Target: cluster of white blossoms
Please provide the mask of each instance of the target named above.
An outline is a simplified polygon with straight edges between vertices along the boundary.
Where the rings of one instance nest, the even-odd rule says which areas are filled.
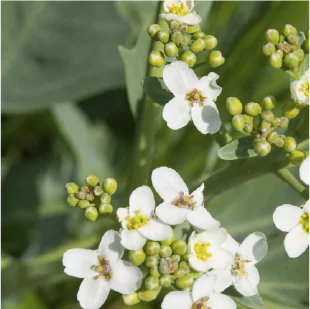
[[[292,82],[290,86],[292,99],[297,103],[309,105],[309,70],[307,70],[301,77],[299,80],[296,80]]]

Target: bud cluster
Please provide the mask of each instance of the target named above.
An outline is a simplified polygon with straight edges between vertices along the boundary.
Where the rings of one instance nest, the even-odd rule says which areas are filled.
[[[85,185],[80,187],[76,184],[71,182],[66,184],[65,187],[66,193],[68,194],[67,201],[68,204],[73,207],[78,207],[84,210],[85,217],[91,221],[96,221],[100,214],[108,214],[113,212],[113,208],[111,204],[111,196],[116,192],[117,188],[117,184],[116,180],[112,178],[108,178],[103,181],[101,185],[98,177],[92,174],[85,177]]]
[[[149,35],[154,41],[161,42],[164,46],[163,51],[151,51],[149,58],[149,63],[155,67],[161,67],[165,65],[166,61],[166,57],[174,57],[177,59],[187,63],[189,67],[193,67],[195,64],[197,59],[196,54],[203,51],[211,51],[208,57],[208,64],[213,68],[220,66],[225,62],[225,58],[222,56],[221,52],[216,50],[212,51],[217,45],[218,41],[214,36],[208,35],[201,31],[199,25],[188,25],[172,19],[169,23],[169,30],[162,30],[158,24],[150,25],[147,31]]]
[[[276,117],[272,111],[276,105],[276,99],[272,96],[267,96],[262,100],[261,104],[253,102],[247,103],[244,106],[239,99],[232,97],[227,98],[226,105],[227,110],[232,116],[232,125],[236,131],[255,136],[254,143],[254,151],[260,156],[265,156],[271,152],[272,145],[283,148],[289,155],[290,159],[293,164],[300,164],[305,156],[303,152],[296,150],[297,145],[296,140],[292,137],[277,133],[277,129],[287,129],[289,124],[289,120],[295,118],[299,112],[299,106],[296,104],[290,104],[283,106],[281,117]]]

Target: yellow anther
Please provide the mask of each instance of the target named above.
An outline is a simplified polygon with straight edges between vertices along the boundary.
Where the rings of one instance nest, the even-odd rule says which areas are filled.
[[[195,248],[195,252],[198,258],[204,261],[205,261],[209,258],[213,256],[212,255],[208,250],[209,245],[210,247],[210,243],[203,243],[200,241],[195,245],[194,250]]]
[[[302,226],[303,230],[307,233],[309,233],[309,214],[305,212],[304,212],[299,221],[299,222]]]
[[[133,217],[128,216],[127,219],[127,227],[130,231],[132,229],[137,229],[145,225],[150,220],[142,214],[141,215],[141,211],[137,210],[136,213],[137,214]]]
[[[169,13],[175,14],[180,16],[184,16],[184,15],[188,14],[188,11],[183,2],[182,2],[179,7],[178,5],[173,3],[171,9],[170,7]]]
[[[97,266],[96,270],[99,272],[102,272],[103,271],[103,267],[101,266]]]
[[[299,91],[301,91],[309,100],[309,82],[304,82],[306,83],[303,83],[299,89]]]

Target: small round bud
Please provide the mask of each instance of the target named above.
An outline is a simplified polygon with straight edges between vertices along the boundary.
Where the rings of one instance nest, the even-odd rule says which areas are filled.
[[[205,50],[210,50],[214,49],[217,46],[218,42],[218,41],[215,37],[211,35],[208,35],[204,37],[205,46]]]
[[[123,300],[125,304],[129,306],[134,305],[140,302],[140,300],[138,296],[138,294],[139,293],[135,292],[131,294],[126,294],[122,295]]]
[[[107,178],[107,180],[106,178],[102,184],[102,189],[107,193],[111,195],[112,195],[116,192],[117,188],[117,181],[113,178]]]
[[[284,52],[281,50],[277,50],[276,53],[277,55],[278,53],[281,57],[282,59],[284,55]]]
[[[159,278],[157,277],[149,276],[145,279],[144,284],[146,289],[149,290],[155,290],[159,288]]]
[[[263,46],[263,52],[265,56],[269,56],[274,53],[276,52],[276,50],[275,46],[271,43],[267,43],[267,44]]]
[[[171,265],[171,272],[175,272],[178,268],[178,263],[177,262],[173,262]]]
[[[184,269],[178,268],[180,269],[177,269],[174,273],[175,278],[181,278],[187,273]]]
[[[155,38],[156,33],[161,30],[161,28],[158,24],[154,24],[150,26],[149,26],[147,30],[147,31],[149,35],[152,39]]]
[[[91,186],[92,187],[97,186],[99,182],[99,178],[96,176],[92,174],[88,175],[87,175],[85,179],[85,183],[87,186]]]
[[[85,199],[89,201],[93,201],[94,200],[94,196],[93,193],[86,193],[85,195]]]
[[[171,22],[170,20],[169,27],[169,28],[171,31],[178,30],[180,26],[178,22],[174,20],[172,20]]]
[[[303,49],[298,49],[294,51],[293,54],[297,56],[300,62],[301,61],[304,59],[305,55],[305,54]]]
[[[149,64],[153,65],[152,66],[160,68],[161,67],[165,65],[165,58],[164,54],[160,51],[152,51],[149,56],[148,59]]]
[[[172,255],[172,250],[170,246],[166,245],[162,245],[160,248],[160,253],[159,251],[160,256],[166,258],[164,257],[168,257]]]
[[[174,43],[179,44],[181,43],[183,36],[181,32],[179,31],[175,31],[171,34],[170,38]]]
[[[107,204],[111,203],[111,196],[107,193],[103,193],[102,195],[101,193],[100,199],[100,203],[103,204]]]
[[[173,242],[171,246],[174,254],[177,255],[181,255],[181,256],[185,254],[187,251],[187,245],[185,241],[183,240],[177,240]]]
[[[188,30],[188,25],[186,24],[181,24],[180,28],[179,29],[182,34],[186,34]]]
[[[82,186],[80,190],[80,192],[84,192],[85,193],[89,192],[89,187],[87,186]]]
[[[295,165],[300,165],[303,161],[305,158],[305,153],[301,151],[295,150],[291,152],[290,152],[289,156],[290,160],[291,163]]]
[[[174,42],[170,42],[166,44],[165,43],[164,49],[164,53],[169,57],[174,57],[178,56],[179,50],[175,43]]]
[[[77,204],[79,201],[80,200],[76,198],[74,194],[70,194],[67,198],[67,202],[70,206],[74,207],[78,205]]]
[[[295,35],[297,34],[297,29],[291,25],[290,24],[286,24],[282,31],[283,34],[287,37],[292,34]]]
[[[77,204],[77,206],[83,209],[89,207],[90,205],[90,204],[88,200],[79,200]]]
[[[244,116],[241,114],[237,115],[235,115],[232,119],[232,124],[235,130],[239,131],[243,131],[245,124]]]
[[[76,192],[76,197],[81,200],[87,199],[86,198],[86,193],[82,192],[78,192],[77,194]]]
[[[276,143],[277,139],[278,141],[279,136],[277,132],[273,131],[268,135],[267,140],[269,143],[274,143],[272,144]]]
[[[206,36],[204,32],[200,31],[196,31],[198,32],[193,33],[193,39],[197,39],[202,38],[202,39]]]
[[[296,117],[299,113],[299,109],[297,105],[295,104],[288,104],[283,107],[282,112],[285,117],[289,119],[292,119]]]
[[[259,115],[262,111],[262,109],[260,105],[260,104],[252,102],[246,104],[244,110],[245,108],[245,111],[248,115],[255,116]]]
[[[275,146],[279,147],[283,147],[284,143],[284,140],[279,136],[277,140],[274,142]]]
[[[173,282],[173,281],[171,277],[171,276],[168,275],[164,275],[160,277],[160,286],[161,286],[166,288],[171,286]]]
[[[195,40],[194,40],[191,45],[190,47],[193,52],[196,53],[201,51],[204,50],[205,46],[205,42],[204,39],[200,38]]]
[[[149,272],[151,276],[158,277],[162,276],[161,275],[158,269],[158,267],[152,267],[154,268],[150,268]]]
[[[146,244],[145,251],[148,256],[154,256],[159,254],[160,250],[160,244],[157,242],[156,242],[151,241]]]
[[[249,121],[251,122],[245,122],[244,129],[245,132],[247,133],[251,133],[253,130],[254,126],[253,121]]]
[[[226,101],[226,107],[228,111],[231,115],[237,115],[242,113],[243,106],[239,99],[234,97],[228,97]]]
[[[180,44],[183,46],[187,46],[189,44],[190,38],[183,36],[182,37]]]
[[[171,255],[171,260],[172,262],[176,262],[179,263],[181,258],[179,255]]]
[[[296,140],[292,137],[287,137],[284,139],[284,143],[283,147],[285,151],[290,152],[294,151],[296,149],[297,145]]]
[[[146,259],[146,255],[142,248],[141,250],[135,250],[129,251],[129,258],[132,263],[137,266],[141,266],[139,265],[143,264]]]
[[[273,113],[271,112],[273,111],[263,111],[261,114],[261,118],[267,122],[272,123],[275,117]]]
[[[99,213],[102,214],[108,214],[113,212],[113,206],[110,204],[100,204],[99,207]]]
[[[165,44],[166,43],[169,41],[169,33],[165,31],[160,30],[160,32],[159,30],[156,34],[156,40],[160,41],[160,42]]]
[[[79,188],[75,183],[71,182],[72,183],[67,183],[65,186],[66,193],[68,194],[68,195],[77,193],[79,190]]]
[[[187,262],[185,261],[183,261],[179,263],[179,268],[181,269],[185,269],[183,270],[189,271],[189,266]]]
[[[288,53],[290,54],[285,55],[284,62],[285,66],[291,69],[292,68],[293,68],[298,65],[299,61],[299,59],[297,55],[293,53]]]
[[[156,299],[160,291],[160,289],[156,290],[152,290],[154,291],[148,290],[146,290],[138,292],[139,299],[142,301],[146,302],[150,302]]]
[[[287,127],[288,129],[289,122],[288,118],[284,117],[281,117],[280,120],[280,125],[279,123],[280,128],[286,129]]]
[[[189,256],[188,252],[186,253],[182,256],[183,260],[188,262],[189,260]]]
[[[263,99],[262,104],[263,109],[267,110],[271,110],[275,108],[276,104],[276,100],[275,97],[271,96],[268,96]]]
[[[200,30],[200,28],[199,24],[195,24],[197,25],[188,25],[187,32],[189,34],[195,33],[196,32]]]
[[[181,278],[176,279],[176,281],[175,282],[177,287],[181,289],[186,289],[192,286],[194,281],[194,279],[192,275],[191,274],[187,274],[185,275]]]
[[[279,32],[275,29],[268,29],[266,33],[266,41],[271,43],[275,45],[276,44],[279,42]]]
[[[302,47],[305,53],[309,54],[309,38],[308,38],[303,42]]]
[[[164,264],[160,264],[158,268],[159,272],[163,275],[169,275],[171,272],[170,267],[168,265]]]
[[[221,52],[219,51],[212,51],[209,55],[208,61],[211,68],[215,68],[221,65],[225,62],[225,58],[223,57]]]
[[[274,53],[270,56],[269,61],[270,65],[274,68],[281,68],[282,66],[282,57],[279,53],[275,52],[277,53]]]
[[[189,273],[193,276],[194,280],[201,276],[201,272],[192,271]]]
[[[93,222],[97,220],[99,215],[97,208],[93,206],[89,207],[87,207],[84,214],[86,219],[88,219],[88,220]]]
[[[158,263],[158,257],[156,256],[148,256],[145,261],[145,265],[149,268],[157,267]]]
[[[93,191],[93,192],[95,196],[100,196],[103,192],[102,188],[100,186],[96,186]]]
[[[195,54],[191,51],[187,50],[188,51],[185,51],[181,54],[180,59],[182,61],[188,64],[189,67],[193,67],[195,65],[196,61],[196,59],[197,59]]]
[[[263,129],[265,133],[266,132],[271,128],[271,123],[268,122],[264,120],[263,121],[262,120],[260,124],[260,128],[263,132]]]
[[[269,154],[271,150],[271,146],[270,143],[265,140],[261,140],[256,143],[255,142],[254,150],[257,155],[261,156],[265,156]]]
[[[168,246],[172,244],[175,240],[175,236],[174,233],[171,233],[170,237],[167,239],[163,241],[161,241],[161,244],[164,245],[168,245]]]
[[[287,38],[288,42],[292,45],[297,45],[297,46],[299,45],[299,41],[298,36],[294,34],[290,34]]]

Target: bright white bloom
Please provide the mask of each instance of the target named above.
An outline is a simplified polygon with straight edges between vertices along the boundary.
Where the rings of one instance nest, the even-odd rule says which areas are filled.
[[[138,250],[143,247],[147,239],[155,241],[162,241],[169,238],[172,233],[171,227],[152,217],[155,206],[155,202],[153,194],[150,188],[145,185],[134,190],[131,195],[129,201],[129,208],[119,208],[117,211],[118,218],[122,225],[123,229],[121,233],[121,243],[127,250]]]
[[[170,292],[164,299],[161,308],[164,309],[237,309],[235,302],[229,297],[218,292],[213,292],[216,284],[216,277],[205,274],[198,278],[195,282],[193,286],[192,292],[184,291],[180,291]]]
[[[179,174],[173,169],[166,167],[161,167],[154,170],[152,174],[152,182],[155,189],[165,202],[156,207],[156,214],[159,219],[170,225],[177,225],[183,223],[186,219],[194,226],[205,230],[219,227],[220,223],[212,217],[208,211],[204,207],[203,201],[204,199],[203,195],[204,185],[203,184],[193,192],[190,195],[188,188]]]
[[[309,201],[307,201],[303,208],[287,204],[282,205],[277,207],[273,215],[273,220],[277,228],[284,232],[288,232],[284,240],[285,249],[287,253],[290,258],[295,258],[300,256],[304,252],[305,252],[309,245]]]
[[[140,288],[142,281],[142,274],[139,268],[128,262],[121,260],[124,250],[120,240],[120,236],[117,232],[110,230],[105,233],[100,243],[98,250],[78,249],[71,249],[65,252],[63,256],[63,264],[65,267],[64,272],[71,276],[84,279],[81,284],[78,292],[77,297],[81,307],[85,309],[99,309],[104,303],[108,296],[110,289],[123,294],[130,294]]]
[[[300,175],[300,179],[306,184],[309,185],[309,155],[302,163],[299,170]]]
[[[199,131],[204,134],[214,134],[220,129],[221,123],[219,112],[215,103],[214,102],[220,94],[223,89],[216,84],[216,80],[220,77],[217,74],[212,72],[205,76],[199,79],[191,68],[190,69],[186,63],[181,61],[176,61],[164,67],[163,74],[163,79],[166,85],[175,97],[165,105],[163,111],[163,117],[170,129],[177,130],[187,125],[190,120],[192,120]]]
[[[164,12],[166,13],[160,14],[160,17],[168,22],[175,20],[182,24],[193,25],[199,24],[201,21],[201,17],[193,11],[194,5],[194,0],[189,1],[181,0],[178,0],[174,1],[164,1]]]
[[[307,70],[299,80],[295,80],[295,81],[291,83],[290,87],[291,91],[291,96],[294,101],[298,103],[304,104],[308,104],[309,106],[309,70]]]
[[[191,267],[197,271],[202,272],[206,272],[211,269],[226,268],[230,266],[233,262],[233,255],[227,250],[221,247],[221,246],[226,239],[228,235],[225,229],[221,228],[218,228],[206,231],[198,234],[194,232],[190,236],[188,245],[189,263]]]
[[[261,233],[257,232],[251,234],[246,238],[244,240],[241,245],[239,244],[229,235],[223,244],[222,247],[230,251],[234,257],[234,260],[228,269],[219,269],[213,270],[209,273],[217,277],[216,287],[224,290],[232,284],[239,293],[245,296],[258,295],[257,286],[260,280],[259,273],[255,265],[258,262],[266,255],[268,248],[265,235]]]

